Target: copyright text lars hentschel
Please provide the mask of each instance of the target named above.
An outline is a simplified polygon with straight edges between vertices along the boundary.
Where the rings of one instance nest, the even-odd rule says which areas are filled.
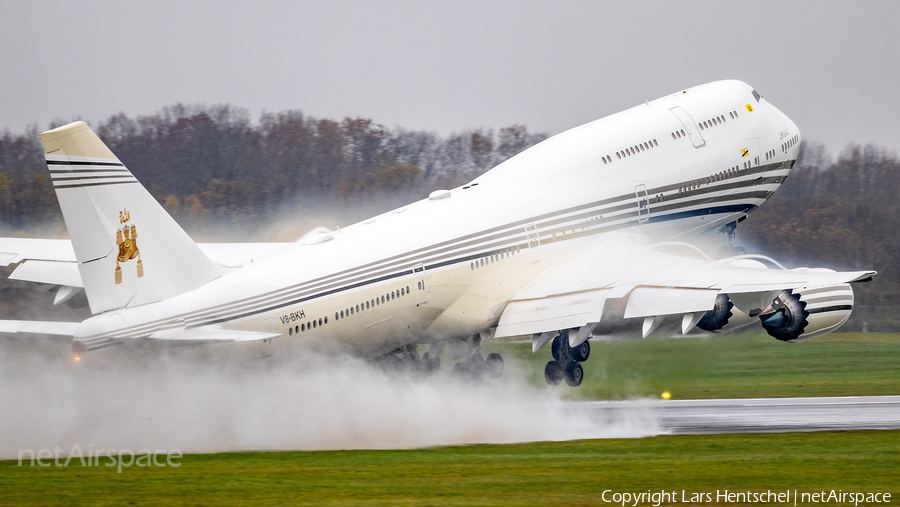
[[[658,506],[665,503],[772,503],[797,505],[827,503],[859,505],[861,503],[890,503],[891,494],[879,492],[857,492],[838,490],[806,491],[790,490],[745,491],[719,490],[712,492],[692,492],[685,490],[668,490],[637,492],[620,492],[606,489],[601,496],[602,501],[624,506],[651,505]]]

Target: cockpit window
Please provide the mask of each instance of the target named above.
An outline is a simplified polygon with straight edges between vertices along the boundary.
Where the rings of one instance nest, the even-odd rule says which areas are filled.
[[[756,90],[752,90],[752,94],[758,103],[761,97],[761,96]]]

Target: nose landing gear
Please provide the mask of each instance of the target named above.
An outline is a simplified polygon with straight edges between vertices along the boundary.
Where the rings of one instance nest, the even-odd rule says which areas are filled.
[[[548,385],[559,385],[564,378],[568,386],[577,387],[583,382],[583,369],[581,362],[587,360],[590,354],[590,346],[589,341],[585,341],[576,347],[569,347],[569,330],[563,330],[553,340],[551,350],[554,360],[547,363],[545,370],[545,380]]]

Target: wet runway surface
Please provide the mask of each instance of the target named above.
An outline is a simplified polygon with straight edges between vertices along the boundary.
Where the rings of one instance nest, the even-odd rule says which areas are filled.
[[[575,410],[587,414],[589,418],[600,425],[643,424],[649,415],[657,428],[641,428],[652,434],[654,429],[660,434],[695,434],[758,433],[837,430],[900,429],[900,396],[875,396],[871,397],[832,397],[687,400],[642,400],[611,402],[577,402]]]

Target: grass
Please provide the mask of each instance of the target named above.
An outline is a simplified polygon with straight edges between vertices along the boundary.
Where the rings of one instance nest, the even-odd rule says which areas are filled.
[[[724,491],[769,490],[891,492],[895,503],[900,496],[900,431],[861,431],[752,435],[665,436],[642,439],[618,439],[552,443],[464,446],[414,450],[240,453],[184,456],[181,467],[125,468],[121,474],[108,467],[83,467],[75,460],[67,467],[18,467],[16,461],[0,461],[0,505],[434,505],[603,505],[603,490],[619,492],[671,491],[691,493]],[[612,399],[656,395],[667,389],[677,398],[710,398],[900,394],[900,335],[840,333],[792,346],[757,334],[702,338],[596,341],[585,367],[586,379],[580,390],[562,387],[569,396],[585,399]],[[548,347],[533,355],[528,344],[497,340],[486,345],[486,352],[498,350],[525,371],[533,385],[543,385],[542,369],[550,355]]]
[[[15,461],[0,461],[0,504],[7,505],[336,505],[523,505],[599,505],[604,489],[619,492],[667,491],[690,492],[793,490],[806,491],[835,490],[892,493],[894,503],[900,495],[900,431],[862,431],[749,435],[667,436],[653,438],[435,448],[419,450],[238,453],[184,456],[180,468],[126,468],[118,475],[115,468],[71,466],[67,467],[18,467]]]
[[[799,344],[785,344],[765,335],[755,333],[704,338],[654,338],[611,341],[592,341],[591,358],[584,363],[585,379],[580,389],[570,389],[568,395],[581,399],[622,399],[658,395],[667,390],[677,399],[873,395],[900,395],[900,333],[834,333]],[[514,343],[498,340],[487,344],[486,349],[501,351],[506,356],[520,363],[534,385],[544,385],[543,369],[550,356],[550,345],[532,355],[530,343]]]

